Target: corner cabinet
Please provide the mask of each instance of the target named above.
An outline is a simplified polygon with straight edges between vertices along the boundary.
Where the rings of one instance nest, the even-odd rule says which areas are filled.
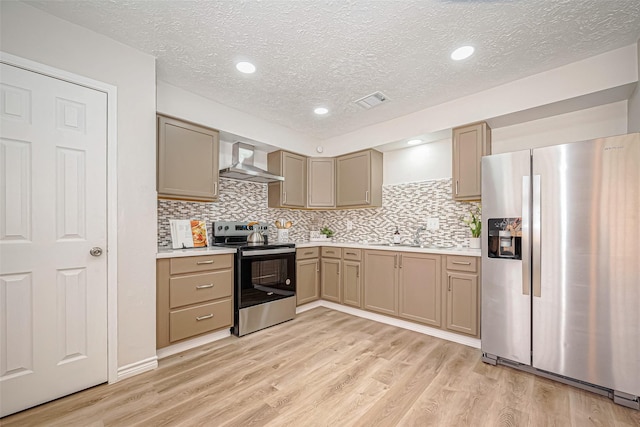
[[[491,154],[491,131],[488,125],[484,122],[480,122],[453,129],[453,160],[452,171],[453,175],[452,190],[453,199],[459,201],[472,201],[481,199],[481,157]]]
[[[217,131],[169,117],[158,115],[157,174],[157,190],[159,198],[165,198],[209,202],[218,200],[219,135]]]
[[[342,156],[336,158],[336,204],[338,208],[379,207],[382,205],[382,181],[383,161],[382,153],[375,150],[366,150]]]
[[[308,174],[307,199],[307,208],[335,208],[336,205],[335,200],[336,185],[335,174],[335,158],[308,158],[307,168]]]
[[[268,154],[268,171],[275,174],[283,176],[285,180],[278,182],[273,182],[268,184],[268,206],[272,208],[306,208],[307,182],[307,157],[284,151],[277,151]]]
[[[233,254],[224,254],[174,258],[157,260],[156,329],[156,347],[161,348],[203,334],[231,327],[233,323]]]

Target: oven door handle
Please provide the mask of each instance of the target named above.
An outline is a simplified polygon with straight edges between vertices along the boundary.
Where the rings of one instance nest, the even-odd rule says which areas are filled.
[[[275,249],[253,250],[241,251],[241,257],[251,257],[265,255],[282,254],[295,253],[295,248],[279,248]]]

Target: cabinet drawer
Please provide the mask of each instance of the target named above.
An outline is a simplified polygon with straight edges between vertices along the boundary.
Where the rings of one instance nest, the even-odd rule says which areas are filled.
[[[301,248],[297,249],[296,254],[296,260],[305,259],[318,258],[320,252],[318,247],[312,247],[308,248]]]
[[[343,259],[346,260],[351,260],[360,261],[362,256],[362,250],[360,249],[344,248],[343,251]]]
[[[322,257],[333,258],[341,258],[342,256],[342,250],[341,248],[329,247],[322,247],[321,250]]]
[[[170,261],[170,274],[176,274],[194,272],[227,268],[231,268],[233,263],[233,254],[226,254],[224,255],[210,255],[189,257],[173,258]]]
[[[468,272],[477,272],[477,257],[461,256],[453,256],[447,255],[447,270],[463,271]]]
[[[231,290],[233,278],[231,270],[223,270],[221,271],[209,272],[170,278],[169,289],[169,294],[170,308],[174,308],[206,301],[231,296]]]
[[[195,307],[174,311],[170,313],[170,341],[172,342],[218,329],[231,326],[231,311],[232,304],[230,299],[226,299],[221,301],[202,305]]]

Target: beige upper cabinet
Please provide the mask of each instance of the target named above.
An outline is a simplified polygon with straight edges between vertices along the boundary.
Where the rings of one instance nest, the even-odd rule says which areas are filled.
[[[491,153],[491,130],[485,122],[480,122],[453,129],[453,160],[452,171],[453,175],[452,192],[454,200],[462,201],[481,200],[481,157]]]
[[[302,208],[306,207],[307,182],[307,157],[284,151],[277,151],[268,154],[268,171],[275,174],[283,176],[286,179],[282,182],[273,182],[268,184],[268,206],[274,208],[282,207],[291,208]]]
[[[335,193],[336,189],[335,180],[335,158],[308,158],[308,170],[307,207],[312,208],[335,208]]]
[[[218,201],[219,135],[217,131],[172,118],[158,115],[157,185],[158,197],[187,200],[204,201]]]
[[[336,203],[337,207],[378,207],[382,205],[382,153],[375,150],[366,150],[342,156],[336,158],[336,180],[337,178]]]

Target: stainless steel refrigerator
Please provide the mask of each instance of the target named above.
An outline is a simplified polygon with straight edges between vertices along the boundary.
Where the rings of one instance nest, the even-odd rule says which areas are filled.
[[[639,409],[640,381],[640,133],[488,156],[482,159],[482,304],[481,343],[484,361],[493,364],[499,363],[530,371],[606,395],[623,405]]]

